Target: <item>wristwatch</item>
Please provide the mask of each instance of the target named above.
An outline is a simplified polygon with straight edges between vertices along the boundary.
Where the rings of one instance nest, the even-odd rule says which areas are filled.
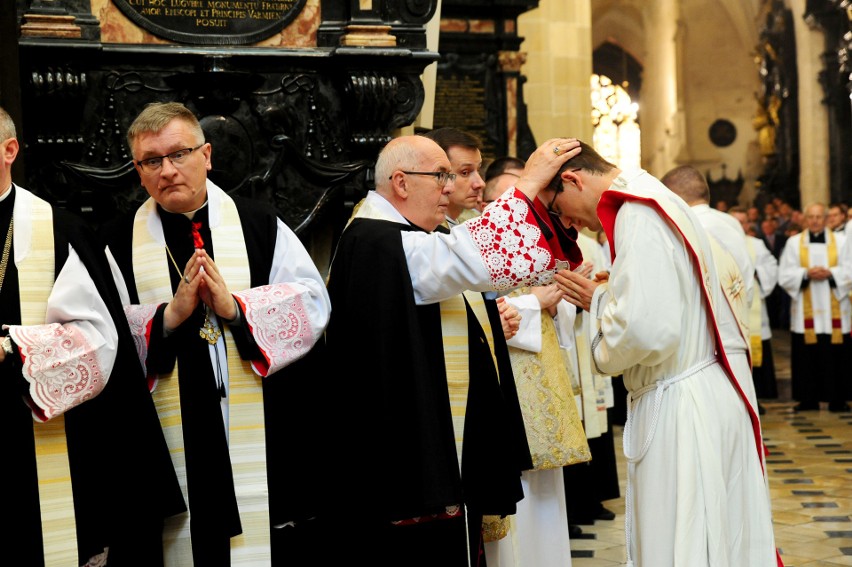
[[[2,341],[0,341],[0,345],[6,354],[7,355],[11,355],[14,353],[11,336],[7,336],[3,337]]]

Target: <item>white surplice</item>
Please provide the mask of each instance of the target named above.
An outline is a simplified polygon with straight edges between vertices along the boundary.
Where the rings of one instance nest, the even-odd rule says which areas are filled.
[[[33,413],[34,420],[43,421],[59,415],[100,393],[106,385],[117,355],[118,333],[100,292],[73,247],[69,246],[68,257],[50,290],[42,324],[10,325],[8,331],[23,358],[22,374],[29,384],[30,403],[39,409]],[[22,264],[32,253],[31,245],[33,241],[32,209],[39,198],[18,186],[14,208],[14,241],[13,259],[19,270],[19,280],[25,280]]]
[[[490,567],[571,567],[570,540],[567,519],[567,510],[562,466],[551,469],[523,471],[521,478],[525,497],[517,504],[517,513],[510,518],[508,535],[496,541],[485,543],[486,564]],[[542,345],[541,305],[535,295],[531,294],[506,297],[507,301],[516,308],[521,316],[521,324],[517,334],[506,342],[510,346],[540,353]]]
[[[715,239],[721,248],[718,252],[730,255],[739,270],[739,275],[744,285],[745,298],[741,301],[740,306],[743,312],[738,315],[748,322],[748,309],[755,292],[754,287],[754,278],[755,268],[748,251],[745,234],[740,224],[734,217],[710,207],[706,204],[692,206],[692,210],[711,239]],[[757,408],[757,399],[753,381],[750,357],[750,334],[744,335],[732,306],[726,301],[717,306],[717,315],[724,347],[730,363],[753,408]],[[720,279],[726,267],[725,260],[721,258],[714,258]]]
[[[562,466],[552,469],[524,471],[521,477],[525,497],[517,504],[517,513],[510,517],[510,525],[508,535],[496,541],[484,543],[487,567],[572,567]]]
[[[777,565],[769,500],[751,422],[746,407],[717,358],[711,316],[707,309],[699,274],[681,236],[656,209],[640,202],[628,200],[619,208],[610,241],[617,251],[608,283],[597,287],[590,308],[594,318],[592,342],[594,360],[601,371],[612,375],[623,374],[625,385],[633,398],[624,437],[624,450],[628,461],[629,493],[626,500],[628,551],[637,567],[712,565],[768,567]],[[714,307],[725,302],[712,264],[709,241],[690,207],[644,171],[623,172],[611,187],[623,193],[640,193],[679,209],[695,229]]]
[[[747,239],[754,253],[753,261],[755,265],[757,285],[754,292],[759,296],[761,303],[761,338],[768,341],[772,336],[766,304],[766,299],[773,291],[778,283],[779,270],[778,261],[771,253],[761,239],[747,235]]]
[[[732,216],[712,208],[706,204],[692,206],[702,226],[712,236],[731,254],[739,268],[745,284],[749,300],[754,295],[754,273],[755,267],[746,247],[746,235],[740,223]]]

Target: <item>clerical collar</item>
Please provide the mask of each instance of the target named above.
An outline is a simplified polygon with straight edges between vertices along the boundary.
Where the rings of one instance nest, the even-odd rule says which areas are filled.
[[[811,233],[809,230],[809,243],[825,243],[825,233],[823,230],[819,233]]]
[[[175,213],[161,206],[161,207],[165,212],[176,215],[182,215],[189,219],[189,220],[193,220],[194,217],[197,212],[206,207],[209,201],[209,196],[208,199],[198,208],[192,211],[181,213]]]

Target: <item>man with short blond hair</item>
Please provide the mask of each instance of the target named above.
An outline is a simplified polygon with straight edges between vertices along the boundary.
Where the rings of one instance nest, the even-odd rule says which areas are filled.
[[[135,169],[150,198],[134,211],[105,227],[107,248],[120,269],[115,275],[148,379],[187,509],[154,528],[151,545],[169,565],[280,565],[294,549],[282,545],[282,540],[310,525],[310,514],[299,508],[309,476],[293,481],[294,462],[315,459],[299,450],[301,438],[314,433],[301,421],[290,422],[305,406],[303,376],[293,371],[321,339],[331,309],[324,281],[300,240],[267,205],[229,195],[206,176],[212,167],[213,145],[207,141],[196,114],[179,102],[147,104],[127,130]],[[294,427],[306,428],[296,435]]]

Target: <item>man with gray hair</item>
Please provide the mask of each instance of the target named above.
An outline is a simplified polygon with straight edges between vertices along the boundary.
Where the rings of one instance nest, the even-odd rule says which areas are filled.
[[[795,409],[799,411],[819,410],[821,401],[828,402],[828,411],[837,412],[849,411],[850,390],[848,377],[850,365],[850,330],[852,326],[852,308],[849,295],[852,288],[852,250],[843,232],[834,232],[826,227],[826,206],[821,203],[813,203],[805,209],[806,230],[788,239],[780,256],[778,283],[791,298],[790,316],[792,396],[798,403]]]
[[[546,283],[562,258],[553,252],[531,206],[540,188],[553,176],[559,164],[577,151],[573,139],[549,140],[531,157],[532,166],[510,191],[479,216],[453,227],[449,233],[433,232],[444,219],[456,177],[446,153],[436,142],[422,136],[403,136],[390,141],[379,155],[375,166],[376,190],[370,192],[341,236],[329,273],[329,292],[334,309],[326,334],[332,380],[328,416],[338,434],[336,459],[347,464],[344,477],[328,484],[331,527],[346,521],[343,538],[330,553],[339,553],[338,561],[351,563],[361,555],[373,566],[436,566],[459,567],[477,564],[482,548],[482,517],[513,514],[522,495],[519,472],[532,466],[517,400],[507,399],[513,378],[494,303],[485,303],[481,292],[506,290],[528,283]]]
[[[0,398],[0,427],[4,433],[5,482],[4,505],[15,517],[4,528],[4,563],[26,565],[126,565],[147,564],[139,525],[159,521],[178,510],[181,503],[173,497],[177,484],[127,324],[105,255],[81,220],[12,182],[11,168],[19,149],[14,122],[6,111],[0,107],[0,226],[2,257],[0,264],[0,375],[4,384]]]

